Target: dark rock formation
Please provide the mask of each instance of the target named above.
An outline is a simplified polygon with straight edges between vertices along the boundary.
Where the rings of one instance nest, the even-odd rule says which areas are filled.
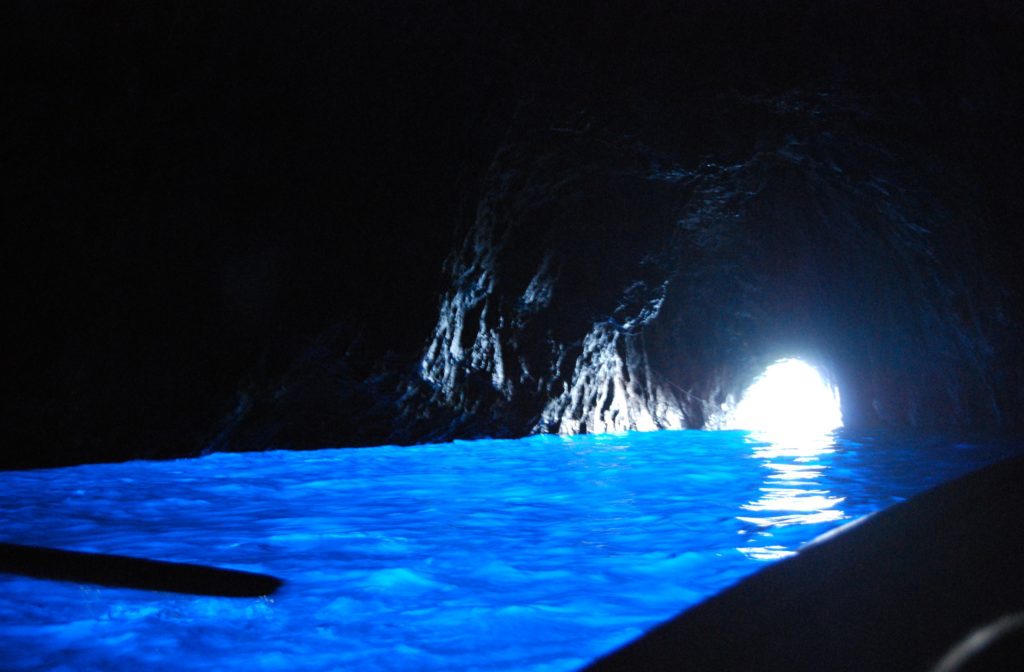
[[[357,384],[376,411],[368,414],[339,403],[336,417],[369,425],[371,432],[337,431],[337,441],[415,441],[542,432],[594,432],[667,427],[714,427],[752,379],[777,357],[799,356],[820,365],[840,388],[846,424],[999,430],[1020,428],[1022,350],[1018,343],[1022,287],[1015,264],[1022,245],[1014,223],[1024,207],[1013,185],[1020,171],[1019,87],[1006,64],[1020,21],[986,10],[945,7],[926,15],[886,9],[871,3],[848,3],[831,14],[796,6],[765,12],[748,7],[674,9],[655,5],[648,16],[634,14],[613,3],[588,18],[591,31],[549,44],[541,27],[512,48],[538,58],[520,81],[518,104],[491,161],[467,187],[461,238],[445,263],[437,319],[415,369],[410,361]],[[293,432],[265,438],[274,444],[317,445]],[[318,403],[304,394],[300,405],[330,415],[330,403]],[[226,433],[223,445],[259,446]],[[574,20],[555,13],[545,25]]]
[[[604,2],[585,11],[527,0],[465,7],[442,2],[288,3],[258,13],[217,1],[167,10],[123,3],[95,13],[71,3],[18,5],[15,50],[26,62],[12,82],[11,154],[21,161],[3,244],[15,344],[4,351],[3,467],[196,454],[205,449],[299,448],[488,435],[714,425],[722,409],[772,358],[802,354],[829,371],[841,390],[847,424],[1019,428],[1022,356],[1021,190],[1024,13],[1012,2],[836,0],[829,2]]]
[[[933,137],[915,138],[917,120],[930,111],[907,97],[860,98],[822,92],[791,91],[772,95],[721,94],[693,97],[658,110],[656,94],[637,94],[646,105],[592,112],[547,106],[523,109],[484,180],[484,194],[463,244],[447,261],[449,288],[442,297],[438,325],[420,364],[426,405],[457,410],[467,421],[489,416],[492,431],[569,433],[714,426],[722,411],[769,362],[784,356],[804,356],[831,372],[842,393],[847,424],[962,427],[1013,424],[1012,409],[1021,401],[1016,323],[999,269],[991,265],[991,230],[974,175]]]

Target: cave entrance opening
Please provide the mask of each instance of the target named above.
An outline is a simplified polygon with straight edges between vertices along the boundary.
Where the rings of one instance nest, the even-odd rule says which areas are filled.
[[[839,390],[814,366],[798,358],[785,358],[772,364],[747,388],[726,422],[728,428],[749,430],[779,438],[818,435],[830,432],[843,426]]]

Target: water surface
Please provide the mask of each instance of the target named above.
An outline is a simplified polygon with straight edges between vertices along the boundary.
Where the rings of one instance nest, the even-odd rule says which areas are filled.
[[[840,434],[812,440],[771,443],[740,432],[665,431],[611,436],[538,437],[418,446],[216,455],[170,462],[144,462],[0,473],[0,541],[204,564],[274,574],[288,582],[273,598],[197,597],[47,581],[0,574],[0,649],[5,670],[573,670],[846,521],[889,506],[934,485],[1015,452],[1014,445]]]

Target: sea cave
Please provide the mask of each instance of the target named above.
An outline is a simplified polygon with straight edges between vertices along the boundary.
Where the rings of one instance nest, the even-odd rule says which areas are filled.
[[[106,4],[100,9],[66,1],[14,5],[8,136],[12,166],[3,249],[9,313],[0,479],[0,634],[6,669],[611,670],[1016,670],[1024,637],[1024,585],[1016,564],[1022,542],[1024,219],[1024,5],[1018,2],[831,0],[606,1],[575,9],[526,0],[469,6],[440,2]]]

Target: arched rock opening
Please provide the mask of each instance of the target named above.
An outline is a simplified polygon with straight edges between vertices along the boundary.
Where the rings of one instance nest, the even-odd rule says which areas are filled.
[[[448,283],[435,332],[420,363],[421,382],[410,389],[407,417],[434,418],[446,412],[456,435],[486,415],[490,433],[581,432],[716,426],[723,401],[734,399],[771,362],[798,352],[826,363],[841,393],[848,426],[999,426],[1016,391],[1000,385],[998,344],[1007,342],[1009,323],[1001,318],[1001,294],[977,260],[985,225],[962,170],[934,155],[933,148],[907,145],[900,132],[880,131],[860,101],[829,96],[791,93],[772,97],[717,96],[688,102],[684,128],[668,117],[638,119],[628,114],[584,115],[556,107],[524,109],[488,171],[477,210],[460,247],[447,261]],[[739,117],[749,124],[742,139],[702,147],[702,139],[726,136]],[[888,121],[896,126],[913,122],[897,115]]]

